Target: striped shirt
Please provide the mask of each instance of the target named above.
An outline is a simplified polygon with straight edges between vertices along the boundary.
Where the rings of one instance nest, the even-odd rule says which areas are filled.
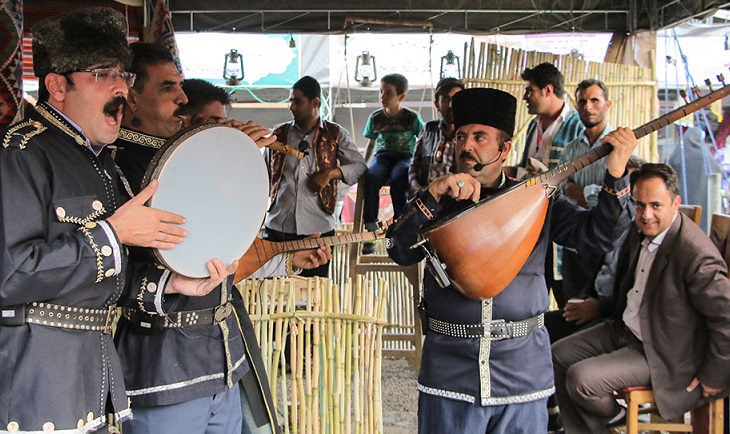
[[[575,159],[583,155],[593,149],[601,146],[601,139],[610,132],[614,130],[608,123],[592,147],[585,133],[580,136],[566,145],[560,158],[559,165]],[[564,186],[568,181],[584,187],[593,184],[602,185],[606,169],[606,159],[602,158],[592,164],[580,170],[566,179],[560,186]]]

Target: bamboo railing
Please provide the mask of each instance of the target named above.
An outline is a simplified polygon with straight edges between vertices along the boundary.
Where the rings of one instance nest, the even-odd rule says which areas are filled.
[[[524,91],[525,82],[521,78],[521,74],[525,69],[546,62],[553,63],[565,76],[565,90],[571,105],[575,107],[574,94],[579,82],[587,78],[599,79],[606,84],[612,104],[608,114],[609,123],[615,127],[622,126],[634,128],[659,117],[658,88],[655,69],[636,66],[586,61],[567,55],[527,51],[482,42],[478,44],[472,39],[464,64],[464,81],[467,87],[492,87],[508,92],[521,101]],[[518,103],[512,154],[506,164],[511,165],[518,163],[523,151],[527,127],[533,116],[527,113],[526,105]],[[639,140],[638,155],[648,161],[658,161],[657,136],[653,134]]]
[[[385,323],[386,297],[389,285],[383,280],[370,281],[362,278],[339,287],[331,279],[289,277],[270,280],[244,280],[237,285],[242,294],[255,328],[269,380],[280,424],[284,433],[374,434],[383,432],[381,382],[382,327]]]

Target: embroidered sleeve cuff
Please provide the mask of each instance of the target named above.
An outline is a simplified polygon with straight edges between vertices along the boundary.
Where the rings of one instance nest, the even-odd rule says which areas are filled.
[[[121,250],[120,244],[113,230],[109,224],[105,221],[99,221],[98,223],[102,228],[106,234],[109,240],[110,245],[112,249],[115,270],[117,274],[121,272],[122,265]],[[102,255],[104,250],[102,246]]]
[[[157,314],[164,315],[171,310],[168,299],[177,299],[175,293],[166,299],[164,296],[164,291],[171,272],[167,268],[160,266],[156,267],[150,267],[149,271],[145,271],[144,275],[139,282],[137,289],[132,292],[136,293],[136,299],[137,309],[149,314]]]
[[[429,220],[433,220],[437,214],[441,207],[441,206],[430,193],[427,189],[422,189],[417,195],[415,201],[415,205],[424,216]]]
[[[167,315],[168,312],[166,312],[163,306],[164,304],[164,289],[170,276],[171,270],[165,269],[157,284],[157,289],[154,300],[155,310],[158,314],[162,316]]]
[[[119,247],[116,238],[113,234],[109,235],[103,226],[94,221],[90,221],[79,227],[79,231],[85,236],[87,243],[93,252],[95,258],[97,274],[96,279],[96,283],[100,282],[105,278],[115,276],[121,272],[121,257],[119,253]],[[115,256],[114,247],[118,250]]]
[[[629,180],[628,171],[624,171],[624,176],[620,178],[616,178],[611,175],[608,171],[606,171],[603,184],[602,189],[608,193],[619,198],[628,195],[630,192],[630,185]]]

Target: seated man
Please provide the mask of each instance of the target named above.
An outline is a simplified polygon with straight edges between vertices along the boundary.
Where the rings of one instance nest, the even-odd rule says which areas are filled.
[[[636,225],[639,231],[631,232],[622,248],[617,271],[617,308],[610,320],[557,342],[552,347],[557,395],[565,433],[607,433],[606,425],[618,425],[625,411],[613,398],[612,391],[629,386],[651,385],[661,417],[674,418],[706,402],[727,394],[730,376],[730,286],[724,261],[710,240],[688,217],[679,212],[678,177],[671,167],[663,164],[646,164],[633,174],[632,196],[636,203]]]

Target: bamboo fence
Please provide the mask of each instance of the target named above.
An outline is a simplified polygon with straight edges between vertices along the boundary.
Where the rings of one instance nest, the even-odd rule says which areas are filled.
[[[389,285],[383,280],[366,280],[361,277],[353,284],[350,280],[340,287],[329,279],[292,277],[269,280],[245,280],[237,285],[242,294],[255,328],[277,410],[277,414],[284,433],[374,434],[383,432],[381,382],[382,327],[385,323],[386,297]],[[287,346],[290,357],[285,357]]]
[[[387,307],[385,313],[386,323],[383,328],[384,339],[382,348],[388,355],[408,353],[418,351],[412,340],[416,334],[414,296],[421,288],[414,288],[402,271],[371,271],[364,274],[365,278],[372,281],[382,280],[388,283],[388,290],[385,295]],[[350,262],[349,258],[350,252],[348,245],[332,246],[332,262],[330,268],[330,278],[341,287],[347,282],[350,276]],[[387,257],[384,242],[376,242],[376,254]],[[352,233],[352,225],[345,225],[337,230],[347,233]],[[420,354],[415,354],[414,358],[420,359]]]
[[[467,87],[491,87],[505,91],[515,96],[520,101],[523,95],[525,83],[521,78],[521,74],[525,69],[546,62],[553,63],[564,75],[566,93],[570,100],[569,104],[575,107],[574,92],[579,82],[588,78],[598,79],[606,84],[612,104],[608,114],[609,123],[615,127],[622,126],[636,128],[658,117],[659,113],[658,86],[655,69],[622,64],[590,62],[566,55],[521,50],[483,42],[476,44],[473,38],[467,50],[463,71],[464,81]],[[506,164],[513,165],[519,162],[524,145],[526,131],[532,115],[528,114],[525,104],[518,104],[515,133],[513,140],[513,152]],[[657,140],[656,134],[651,134],[639,140],[638,155],[648,161],[658,161]]]

